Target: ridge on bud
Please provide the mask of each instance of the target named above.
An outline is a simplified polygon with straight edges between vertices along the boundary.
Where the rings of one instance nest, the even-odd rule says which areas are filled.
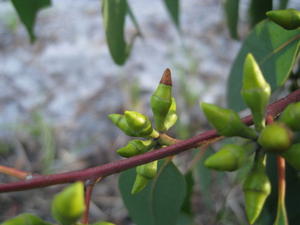
[[[265,202],[267,198],[271,192],[271,184],[265,170],[265,166],[266,156],[262,154],[259,159],[255,161],[252,169],[245,179],[243,186],[244,195],[245,201],[245,205],[247,217],[250,224],[254,224],[261,212],[264,206]]]
[[[256,61],[250,52],[246,57],[244,64],[243,79],[243,85],[241,90],[241,94],[245,103],[249,107],[251,111],[253,116],[253,120],[256,128],[259,131],[264,127],[265,123],[264,119],[265,115],[265,110],[269,100],[271,94],[271,90],[270,86],[266,81]]]
[[[206,103],[202,102],[201,105],[203,111],[207,119],[218,132],[221,135],[229,137],[234,136],[238,136],[252,139],[256,139],[258,137],[257,136],[256,132],[252,129],[248,127],[242,122],[237,113],[229,109],[222,108],[213,104]]]
[[[132,136],[136,137],[136,135],[133,131],[129,126],[124,116],[125,115],[119,114],[109,114],[108,116],[111,121],[121,130],[127,135],[130,136]]]

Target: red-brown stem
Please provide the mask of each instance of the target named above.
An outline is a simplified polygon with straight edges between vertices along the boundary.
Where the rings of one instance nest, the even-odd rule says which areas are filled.
[[[1,165],[0,166],[0,173],[1,173],[11,176],[16,177],[16,178],[24,180],[25,179],[30,175],[30,173],[23,171],[13,168]]]
[[[278,201],[280,204],[284,204],[285,198],[286,187],[285,172],[285,159],[283,157],[279,156],[277,156],[277,162],[278,180]]]
[[[181,141],[173,145],[130,158],[117,161],[91,168],[82,170],[58,174],[48,175],[43,175],[22,181],[0,185],[0,192],[7,192],[20,191],[48,186],[65,183],[69,183],[81,180],[95,179],[98,177],[103,177],[126,170],[133,167],[169,156],[174,155],[199,145],[199,143],[212,139],[219,136],[215,130],[210,130],[197,135],[189,139]],[[276,118],[288,104],[295,102],[300,101],[300,90],[296,90],[296,91],[268,106],[267,115],[271,115]],[[243,122],[248,125],[252,124],[252,116],[248,116],[243,118]]]
[[[86,182],[85,193],[85,210],[83,215],[82,222],[84,224],[89,224],[89,215],[90,203],[91,197],[93,190],[94,186],[101,178],[97,179],[99,180],[94,181],[90,181],[90,180]]]

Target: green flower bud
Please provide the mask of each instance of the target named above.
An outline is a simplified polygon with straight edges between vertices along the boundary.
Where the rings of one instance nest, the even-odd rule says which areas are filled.
[[[158,132],[157,132],[154,130],[153,129],[150,121],[149,118],[142,114],[134,111],[125,111],[124,115],[128,125],[133,132],[138,136],[140,137],[151,138],[156,138],[159,136]]]
[[[97,222],[90,225],[116,225],[114,224],[109,222],[103,221],[101,222]]]
[[[8,220],[0,224],[3,225],[52,225],[49,223],[44,221],[38,217],[34,215],[28,213],[24,213],[19,215],[18,216]]]
[[[286,29],[291,30],[296,29],[300,27],[300,11],[298,11],[294,9],[287,9],[283,10],[273,10],[266,13],[267,16],[274,22]]]
[[[252,113],[255,126],[258,131],[259,131],[264,127],[265,123],[264,119],[265,115],[265,110],[269,100],[271,94],[271,90],[270,85],[266,82],[262,73],[259,67],[252,54],[248,54],[245,59],[243,77],[243,85],[241,90],[241,94],[246,104],[250,109]]]
[[[154,142],[151,140],[144,140],[146,141],[138,140],[132,140],[124,147],[117,150],[117,152],[120,156],[127,157],[131,157],[148,151],[153,148]]]
[[[204,163],[206,167],[217,170],[222,171],[233,171],[239,169],[243,164],[249,155],[247,150],[241,146],[233,144],[228,144],[224,146],[219,150],[219,151],[208,158],[206,160]]]
[[[118,114],[111,114],[107,116],[109,117],[109,119],[120,129],[127,135],[129,136],[133,136],[135,137],[137,136],[129,126],[126,120],[124,115]]]
[[[156,176],[157,172],[157,162],[159,161],[155,160],[157,161],[150,162],[136,167],[136,170],[137,174],[138,174],[148,179],[152,179]]]
[[[292,140],[292,132],[282,123],[272,123],[274,124],[267,125],[262,131],[258,139],[258,143],[262,146],[265,151],[275,153],[281,153],[288,149],[290,147]]]
[[[269,179],[265,171],[265,157],[262,158],[264,159],[255,162],[253,169],[250,172],[244,182],[243,188],[245,201],[245,205],[247,217],[250,224],[253,224],[256,220],[260,214],[263,208],[265,202],[267,198],[271,192],[271,184]]]
[[[280,121],[284,123],[290,128],[295,131],[300,131],[300,122],[299,124],[300,118],[300,102],[296,102],[298,103],[293,103],[287,106],[287,107],[282,113],[280,117]]]
[[[252,129],[246,126],[240,119],[237,113],[229,109],[225,109],[217,106],[213,104],[203,103],[201,103],[201,106],[208,120],[218,132],[221,135],[229,137],[232,136],[239,136],[247,138],[255,139],[257,136],[256,132]]]
[[[63,190],[63,191],[56,195],[52,203],[52,214],[53,216],[60,224],[65,225],[69,225],[73,224],[78,220],[80,219],[85,209],[84,192],[84,186],[82,182],[76,182]]]
[[[160,131],[165,131],[166,129],[164,125],[166,117],[169,111],[170,107],[172,103],[172,88],[171,71],[167,68],[164,72],[160,82],[157,88],[151,97],[151,101],[150,102],[154,117],[155,124],[157,129]]]
[[[166,118],[164,122],[164,129],[167,130],[173,126],[176,122],[178,118],[176,111],[176,103],[175,98],[172,98],[172,103],[170,107],[169,112],[167,114]]]
[[[131,191],[131,194],[135,194],[139,192],[145,188],[148,183],[149,180],[143,176],[138,174],[137,173],[134,184]]]
[[[282,155],[289,164],[295,169],[300,171],[300,143],[296,143],[298,144],[293,144],[289,149],[282,153]]]

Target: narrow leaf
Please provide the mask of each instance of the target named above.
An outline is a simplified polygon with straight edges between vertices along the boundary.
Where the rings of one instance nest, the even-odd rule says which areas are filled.
[[[225,14],[227,21],[227,23],[231,37],[235,39],[238,39],[238,35],[237,28],[239,16],[239,0],[225,0],[224,5]]]
[[[179,17],[180,13],[180,4],[179,0],[164,0],[165,5],[174,23],[179,30],[180,25],[180,21]]]
[[[288,4],[289,0],[280,0],[279,9],[286,9]]]
[[[192,215],[192,208],[191,210],[192,204],[192,199],[194,183],[195,183],[194,180],[192,171],[190,171],[183,177],[185,177],[186,187],[186,195],[184,201],[182,205],[181,211],[186,214],[188,215]]]
[[[242,85],[243,64],[246,56],[248,53],[252,53],[257,61],[267,81],[271,86],[272,91],[274,91],[285,83],[294,65],[297,55],[300,37],[300,29],[289,31],[284,29],[272,22],[268,21],[263,21],[256,26],[248,36],[244,42],[239,52],[231,69],[227,85],[227,100],[229,107],[237,111],[244,109],[245,107],[241,97],[240,92]]]
[[[51,0],[11,0],[12,3],[17,12],[18,15],[20,19],[25,26],[28,33],[30,37],[31,42],[35,41],[34,27],[37,14],[40,9],[47,7],[51,5]]]
[[[133,196],[130,192],[135,176],[135,170],[134,168],[121,173],[119,180],[119,187],[124,203],[128,210],[131,218],[137,225],[157,225],[176,224],[177,219],[186,193],[186,186],[184,177],[178,170],[173,163],[167,163],[164,161],[160,163],[158,175],[154,180],[150,182],[146,188]]]
[[[252,0],[250,4],[249,10],[251,26],[253,27],[254,26],[259,22],[266,18],[266,12],[272,10],[272,0]]]
[[[124,64],[129,54],[129,50],[124,37],[124,32],[125,20],[128,9],[127,0],[102,0],[102,13],[106,38],[110,53],[112,57],[116,64],[120,65]]]

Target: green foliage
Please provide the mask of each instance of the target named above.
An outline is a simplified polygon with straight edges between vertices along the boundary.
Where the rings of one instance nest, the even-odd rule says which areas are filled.
[[[34,27],[36,18],[38,11],[42,9],[51,5],[51,1],[49,0],[25,0],[27,1],[21,0],[11,0],[12,3],[16,10],[18,14],[20,19],[25,26],[28,33],[30,37],[31,42],[35,41]]]
[[[288,78],[297,57],[300,35],[300,30],[288,31],[269,21],[263,21],[256,26],[244,41],[231,69],[227,85],[227,98],[228,106],[232,109],[239,111],[245,108],[245,106],[240,95],[240,92],[242,85],[243,63],[247,54],[252,53],[267,81],[271,86],[272,90],[274,91],[279,87],[283,85]]]
[[[130,53],[131,45],[127,45],[127,44],[124,38],[124,28],[126,15],[128,11],[128,6],[126,0],[102,0],[102,14],[107,43],[112,57],[115,63],[119,65],[124,64],[126,60]]]
[[[165,162],[160,163],[158,175],[150,183],[144,190],[134,195],[131,194],[131,189],[130,189],[135,177],[135,173],[134,168],[121,173],[119,180],[119,186],[124,203],[129,212],[129,214],[133,221],[138,225],[158,225],[175,224],[183,202],[185,197],[186,189],[185,179],[172,162],[163,161]]]
[[[235,39],[238,39],[238,28],[239,10],[239,6],[240,0],[225,0],[224,2],[225,16],[226,14],[227,23],[231,37]]]
[[[249,8],[249,10],[251,26],[257,25],[256,24],[266,18],[266,12],[272,10],[273,0],[262,0],[264,1],[258,0],[251,0]]]
[[[179,0],[164,0],[165,5],[174,23],[179,30],[180,26],[180,21],[179,17],[180,13],[180,4]]]

